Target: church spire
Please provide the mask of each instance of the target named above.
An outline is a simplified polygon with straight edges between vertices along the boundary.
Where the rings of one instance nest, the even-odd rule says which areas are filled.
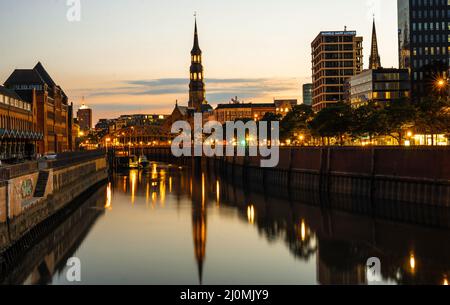
[[[191,53],[190,81],[189,90],[189,108],[193,108],[198,112],[202,112],[202,106],[207,104],[206,99],[206,95],[204,79],[204,74],[202,62],[202,52],[199,45],[198,33],[197,24],[197,18],[195,18],[194,43]]]
[[[375,19],[374,17],[373,23],[372,40],[371,53],[370,58],[369,69],[376,69],[381,68],[381,64],[380,57],[378,50],[377,34],[376,31]]]
[[[200,50],[198,35],[197,23],[197,19],[195,16],[195,26],[194,37],[194,41],[193,48],[191,52],[191,55],[201,55],[202,53],[201,48]]]

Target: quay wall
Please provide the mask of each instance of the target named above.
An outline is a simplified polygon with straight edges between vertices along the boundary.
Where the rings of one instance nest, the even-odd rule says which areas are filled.
[[[95,185],[107,179],[108,173],[108,168],[104,152],[94,152],[63,154],[55,160],[35,162],[28,166],[35,171],[24,171],[22,175],[19,171],[7,169],[7,173],[0,174],[2,178],[10,178],[0,182],[0,251],[12,245],[38,224],[50,217]],[[43,193],[35,197],[39,187]]]
[[[260,168],[261,157],[186,157],[176,158],[172,156],[170,147],[145,148],[139,152],[146,155],[151,160],[167,162],[183,165],[188,165],[218,172],[240,184],[253,190],[263,189],[276,192],[281,188],[289,190],[286,194],[290,194],[306,190],[311,190],[320,193],[358,196],[386,201],[412,203],[443,207],[450,207],[450,147],[314,147],[280,148],[279,165],[274,168]]]

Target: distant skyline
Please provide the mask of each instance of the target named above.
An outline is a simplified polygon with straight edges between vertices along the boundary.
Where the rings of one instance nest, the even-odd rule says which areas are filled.
[[[276,98],[297,98],[301,102],[301,85],[311,81],[311,43],[320,31],[344,30],[344,26],[364,37],[364,67],[368,68],[372,26],[372,18],[375,13],[381,62],[384,67],[398,67],[397,34],[397,0],[345,0],[341,1],[319,0],[314,1],[298,0],[183,0],[82,0],[81,22],[68,22],[66,18],[68,7],[65,0],[0,0],[0,29],[3,45],[0,49],[0,82],[4,82],[15,68],[31,68],[40,60],[59,85],[63,88],[77,109],[81,105],[82,96],[94,112],[94,124],[100,118],[112,118],[121,114],[144,113],[170,113],[177,99],[180,104],[187,104],[190,56],[193,40],[194,20],[193,13],[197,11],[200,41],[204,61],[207,98],[212,105],[227,102],[236,95],[244,101],[270,101]]]

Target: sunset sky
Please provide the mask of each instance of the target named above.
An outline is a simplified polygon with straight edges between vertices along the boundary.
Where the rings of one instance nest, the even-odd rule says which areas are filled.
[[[310,43],[321,30],[343,30],[345,25],[364,37],[365,68],[368,64],[373,13],[376,17],[381,59],[383,67],[397,67],[397,12],[395,0],[206,0],[81,0],[81,22],[69,22],[66,17],[68,7],[65,0],[0,0],[0,33],[2,40],[0,51],[0,80],[2,84],[15,68],[31,68],[40,60],[55,81],[63,88],[78,109],[82,96],[86,96],[86,104],[93,108],[95,121],[100,118],[112,118],[120,114],[143,113],[170,113],[177,98],[180,104],[187,104],[190,55],[193,39],[194,10],[198,12],[200,43],[203,52],[208,101],[212,104],[227,102],[234,96],[249,102],[270,101],[274,98],[301,98],[301,84],[311,81],[311,54]]]

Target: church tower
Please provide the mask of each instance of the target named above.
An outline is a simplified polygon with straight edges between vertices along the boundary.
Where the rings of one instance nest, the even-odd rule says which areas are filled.
[[[375,19],[374,18],[373,25],[372,40],[371,53],[370,58],[369,69],[376,69],[381,68],[381,64],[380,57],[378,50],[377,36],[375,23]]]
[[[202,105],[207,104],[206,99],[206,95],[204,79],[204,75],[202,63],[202,52],[199,45],[198,33],[197,28],[197,23],[195,19],[195,23],[194,44],[191,53],[190,81],[189,90],[189,108],[194,108],[198,112],[202,112]]]

